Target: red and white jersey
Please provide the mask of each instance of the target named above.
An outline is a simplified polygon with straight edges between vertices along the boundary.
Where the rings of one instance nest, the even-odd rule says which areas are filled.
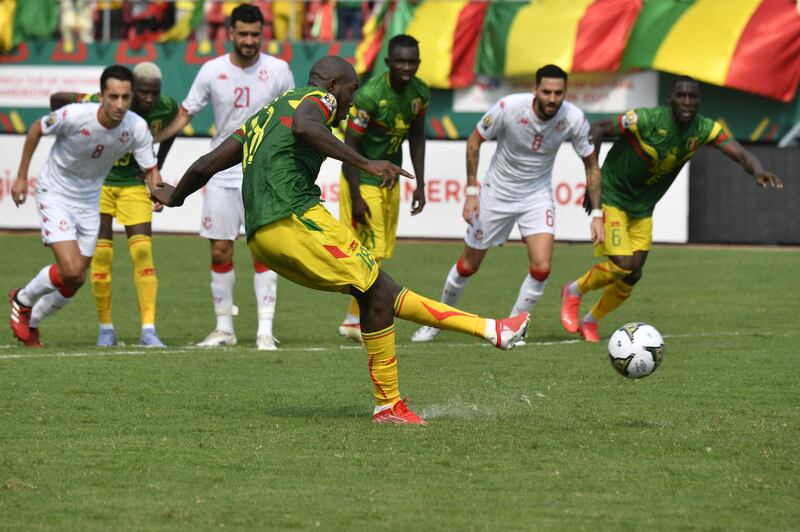
[[[210,101],[213,109],[215,131],[211,147],[215,148],[239,128],[247,119],[284,92],[295,86],[293,75],[287,62],[261,52],[258,62],[244,69],[233,64],[228,53],[205,63],[198,73],[182,106],[188,114],[194,115],[204,108]],[[221,186],[241,187],[242,169],[240,164],[213,176],[212,181]]]
[[[109,130],[98,121],[100,103],[77,103],[63,107],[40,119],[43,134],[57,136],[48,158],[37,179],[36,190],[58,195],[68,202],[81,206],[98,207],[102,185],[115,162],[128,153],[132,153],[139,166],[145,170],[157,166],[152,143],[152,136],[145,120],[132,111],[128,111],[119,125]]]
[[[519,93],[507,96],[498,101],[482,118],[475,128],[484,140],[497,139],[497,146],[483,182],[484,189],[493,197],[503,200],[518,201],[546,187],[552,189],[552,171],[556,155],[563,142],[569,141],[580,158],[590,156],[594,149],[591,141],[589,125],[583,112],[576,106],[565,100],[554,117],[548,120],[538,118],[533,109],[534,93]]]

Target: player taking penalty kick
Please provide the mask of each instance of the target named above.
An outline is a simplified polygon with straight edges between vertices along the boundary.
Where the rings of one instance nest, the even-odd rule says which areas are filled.
[[[381,178],[385,185],[394,186],[398,175],[413,177],[392,162],[368,160],[334,137],[329,128],[346,116],[358,86],[358,78],[352,66],[341,58],[330,56],[318,60],[312,68],[307,86],[288,91],[246,121],[240,129],[210,153],[197,160],[186,172],[176,187],[163,184],[154,192],[154,199],[168,206],[180,206],[188,195],[200,189],[213,174],[241,162],[244,173],[242,192],[247,240],[253,255],[287,279],[312,289],[348,293],[357,299],[360,309],[360,322],[376,404],[372,419],[380,423],[425,424],[424,420],[409,409],[399,393],[394,321],[395,317],[484,338],[500,349],[511,349],[526,334],[529,316],[527,312],[501,320],[486,319],[423,297],[399,285],[377,266],[375,258],[355,237],[349,228],[334,219],[320,203],[320,189],[315,183],[324,157],[331,157]]]
[[[616,121],[599,122],[593,126],[593,136],[597,149],[605,133],[615,133],[620,136],[614,143],[602,166],[602,210],[605,234],[604,241],[595,245],[594,254],[608,258],[595,265],[579,278],[566,284],[562,290],[561,322],[568,332],[578,332],[588,342],[599,342],[598,322],[628,299],[640,278],[652,241],[652,214],[656,204],[667,191],[683,166],[703,144],[712,145],[741,165],[746,172],[754,176],[759,187],[782,188],[782,181],[774,174],[764,170],[759,160],[726,134],[718,122],[697,114],[700,101],[698,82],[683,75],[672,84],[667,105],[651,109],[635,109],[619,116]],[[583,295],[593,290],[603,290],[601,297],[584,318],[579,320],[579,306]]]

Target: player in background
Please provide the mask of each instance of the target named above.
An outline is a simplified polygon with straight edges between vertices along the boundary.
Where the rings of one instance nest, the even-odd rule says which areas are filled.
[[[412,216],[422,212],[425,205],[424,161],[425,155],[425,112],[431,98],[426,84],[415,76],[420,64],[418,41],[409,35],[397,35],[390,40],[386,62],[389,70],[386,74],[372,78],[356,93],[345,133],[345,143],[366,158],[376,160],[388,160],[402,167],[402,142],[407,136],[416,180],[411,209]],[[360,241],[370,252],[380,266],[382,260],[392,257],[395,246],[400,199],[400,187],[383,188],[381,178],[344,163],[340,187],[340,221],[353,229]],[[344,321],[339,328],[340,335],[361,342],[358,305],[356,299],[352,299]]]
[[[9,297],[11,310],[10,324],[15,337],[29,347],[42,347],[38,326],[42,320],[65,306],[84,283],[86,272],[95,249],[100,223],[99,203],[102,185],[114,163],[127,153],[131,153],[139,167],[144,169],[146,182],[152,190],[161,180],[153,150],[152,137],[145,120],[129,110],[133,95],[133,74],[126,67],[115,65],[104,69],[100,82],[100,102],[68,105],[35,122],[28,131],[17,176],[12,187],[12,198],[17,207],[27,200],[29,164],[42,135],[56,135],[56,141],[36,182],[35,199],[40,220],[43,242],[52,249],[56,262],[43,268],[24,288],[12,290]]]
[[[205,63],[198,73],[176,117],[154,140],[160,142],[177,134],[210,102],[213,108],[215,131],[211,146],[216,147],[232,134],[249,117],[295,84],[289,65],[284,61],[260,52],[262,31],[264,19],[259,9],[255,5],[243,4],[231,11],[229,33],[233,46],[233,51]],[[214,176],[206,187],[200,235],[211,240],[211,289],[216,317],[216,327],[198,346],[209,347],[237,344],[232,320],[236,312],[233,297],[235,278],[233,259],[234,243],[244,222],[244,216],[241,197],[242,169],[239,164]],[[277,275],[262,263],[252,260],[255,271],[253,283],[257,301],[258,322],[257,345],[259,350],[276,350],[273,330],[277,285]]]
[[[510,315],[530,310],[542,297],[550,273],[554,242],[555,212],[552,185],[552,172],[556,155],[563,142],[569,141],[584,163],[587,181],[587,194],[597,201],[600,195],[600,173],[595,150],[591,142],[589,125],[582,110],[565,100],[568,74],[556,65],[547,65],[536,71],[534,92],[509,95],[497,102],[482,118],[468,139],[466,163],[467,177],[466,198],[462,216],[468,225],[464,249],[446,277],[441,299],[443,303],[453,305],[459,300],[469,280],[478,270],[489,248],[506,243],[514,224],[518,226],[529,255],[529,270],[522,283]],[[477,183],[480,147],[484,141],[497,138],[497,147],[479,194]],[[602,221],[599,212],[593,214],[590,230],[593,242],[603,241]],[[412,341],[421,342],[432,341],[440,330],[423,326],[414,333]]]
[[[142,179],[142,172],[130,152],[115,162],[103,185],[100,200],[100,225],[99,236],[91,265],[92,290],[99,319],[99,333],[96,345],[100,347],[115,346],[117,342],[112,320],[112,289],[113,237],[112,224],[114,218],[125,227],[129,251],[133,264],[133,282],[136,290],[141,322],[140,344],[149,347],[166,347],[157,335],[155,325],[157,292],[158,282],[153,262],[151,221],[153,210],[161,210],[162,206],[151,201],[149,192]],[[146,120],[152,135],[158,134],[164,125],[168,124],[177,114],[178,104],[175,99],[161,94],[162,74],[158,66],[150,62],[136,64],[133,70],[134,83],[131,110]],[[55,110],[72,102],[100,102],[99,94],[56,93],[51,96],[51,109]],[[174,141],[172,137],[160,143],[157,158],[158,167],[161,168]]]
[[[603,214],[606,239],[594,245],[595,257],[606,256],[606,260],[596,264],[578,279],[568,282],[562,289],[561,323],[569,333],[578,332],[588,342],[599,342],[598,322],[628,299],[642,275],[642,270],[652,243],[652,214],[656,204],[669,188],[684,165],[702,145],[712,145],[740,164],[745,171],[755,177],[758,186],[782,188],[782,182],[775,174],[764,170],[759,160],[728,135],[717,121],[698,114],[700,99],[698,83],[690,77],[680,76],[672,84],[667,105],[654,108],[639,108],[620,115],[616,119],[593,123],[593,139],[598,151],[604,135],[619,134],[602,165],[602,205],[591,198],[592,212]],[[579,320],[579,308],[582,296],[588,292],[603,289],[602,297],[583,318]]]
[[[320,189],[315,183],[324,157],[333,157],[372,175],[381,176],[385,185],[394,185],[398,175],[412,176],[391,162],[369,160],[333,136],[329,128],[347,116],[359,80],[352,66],[340,57],[328,56],[312,65],[308,86],[289,91],[251,118],[235,133],[210,153],[197,160],[186,172],[176,187],[164,184],[154,192],[155,199],[167,206],[180,206],[188,195],[199,189],[214,173],[242,162],[244,167],[243,195],[248,245],[255,256],[270,265],[283,277],[311,289],[349,293],[359,301],[362,336],[369,358],[369,369],[376,405],[372,419],[379,423],[425,424],[423,420],[407,407],[398,390],[394,316],[485,338],[500,349],[511,349],[527,330],[528,313],[497,321],[479,317],[422,297],[398,284],[378,267],[369,250],[356,239],[350,228],[334,219],[320,203]]]

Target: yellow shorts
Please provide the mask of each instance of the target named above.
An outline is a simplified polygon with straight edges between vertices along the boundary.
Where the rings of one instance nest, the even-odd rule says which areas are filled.
[[[652,243],[652,217],[642,218],[634,218],[618,208],[603,204],[605,240],[594,247],[594,256],[631,256],[636,251],[650,251]]]
[[[348,293],[351,286],[362,292],[368,290],[378,277],[379,269],[375,260],[368,250],[357,240],[349,229],[337,221],[325,208],[318,204],[310,208],[299,217],[295,214],[261,227],[249,238],[248,245],[255,259],[263,263],[280,275],[296,283],[313,289]]]
[[[340,221],[354,232],[358,238],[370,251],[373,256],[378,259],[391,258],[395,247],[399,213],[400,195],[400,186],[396,186],[392,189],[372,185],[360,184],[361,194],[370,209],[371,216],[367,217],[368,225],[357,224],[352,218],[352,204],[348,184],[343,174],[340,179]]]
[[[150,223],[152,220],[153,204],[149,196],[146,186],[143,184],[131,186],[111,186],[103,185],[100,198],[100,213],[109,215],[116,218],[117,222],[126,227],[144,223]]]

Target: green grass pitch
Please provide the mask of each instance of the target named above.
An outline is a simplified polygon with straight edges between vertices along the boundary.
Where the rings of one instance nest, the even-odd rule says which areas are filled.
[[[160,284],[157,326],[168,350],[146,350],[135,345],[139,326],[125,237],[115,236],[114,317],[119,339],[128,344],[112,349],[95,348],[96,317],[88,284],[68,307],[41,326],[44,350],[26,351],[16,345],[6,324],[0,343],[0,530],[208,530],[212,529],[443,530],[800,530],[800,357],[796,351],[800,338],[800,251],[783,249],[720,249],[656,246],[632,298],[600,326],[604,337],[629,320],[651,322],[665,336],[666,356],[656,374],[639,381],[623,379],[609,365],[604,346],[578,342],[563,330],[558,319],[560,286],[593,264],[589,245],[557,245],[550,285],[535,312],[527,346],[500,353],[469,337],[443,332],[433,344],[410,344],[414,323],[397,324],[401,391],[430,422],[429,428],[371,425],[372,398],[364,351],[336,336],[348,300],[340,294],[316,293],[280,280],[275,328],[281,350],[268,353],[255,351],[255,303],[245,245],[237,243],[237,348],[202,350],[190,347],[213,329],[207,242],[197,237],[156,237],[154,247]],[[496,317],[508,314],[528,265],[523,247],[515,244],[490,251],[480,273],[471,281],[459,306]],[[460,251],[460,243],[401,243],[386,271],[413,290],[438,299],[444,277]],[[21,285],[53,258],[35,235],[1,235],[3,291]]]

